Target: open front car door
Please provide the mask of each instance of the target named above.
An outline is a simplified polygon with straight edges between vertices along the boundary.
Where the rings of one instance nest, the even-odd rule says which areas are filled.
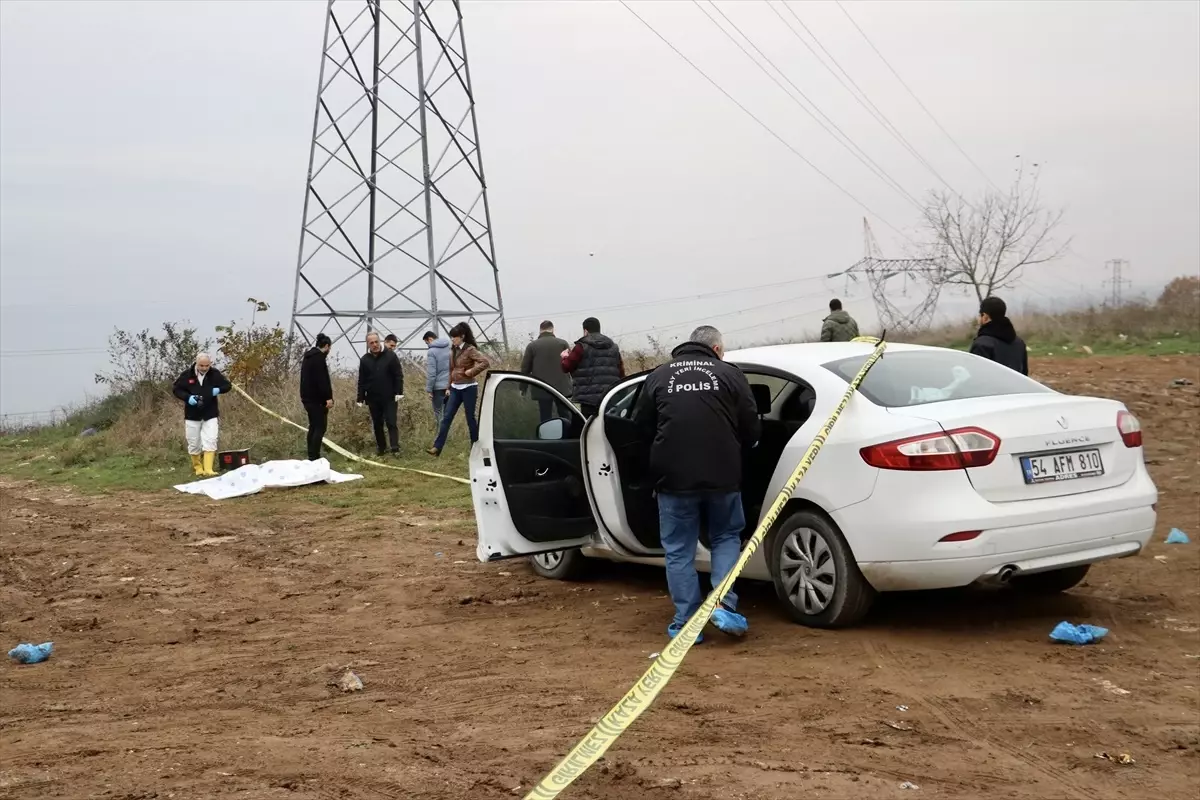
[[[579,547],[593,542],[597,527],[584,483],[580,439],[586,419],[566,399],[545,384],[520,374],[491,372],[485,382],[480,418],[480,438],[470,457],[471,489],[478,533],[477,556],[483,562]]]

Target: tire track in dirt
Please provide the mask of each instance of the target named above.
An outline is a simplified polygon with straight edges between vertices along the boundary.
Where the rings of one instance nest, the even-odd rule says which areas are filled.
[[[1004,754],[1012,761],[1035,773],[1066,792],[1066,796],[1080,800],[1090,800],[1096,796],[1095,791],[1086,789],[1076,782],[1064,778],[1059,768],[1047,760],[988,737],[980,726],[963,717],[953,704],[924,692],[909,669],[902,664],[887,645],[874,643],[864,640],[862,644],[867,654],[879,668],[902,676],[907,690],[922,703],[952,732],[975,745]]]

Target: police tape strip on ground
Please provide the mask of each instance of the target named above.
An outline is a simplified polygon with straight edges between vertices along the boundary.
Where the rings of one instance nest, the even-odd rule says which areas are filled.
[[[703,630],[717,605],[723,599],[776,522],[784,507],[820,452],[834,426],[869,371],[883,355],[887,344],[882,340],[860,337],[854,341],[869,341],[877,345],[851,382],[836,407],[812,441],[795,469],[745,545],[737,562],[723,580],[714,588],[698,610],[664,648],[656,660],[627,693],[526,796],[524,800],[552,800],[601,758],[622,733],[646,710],[673,676]]]

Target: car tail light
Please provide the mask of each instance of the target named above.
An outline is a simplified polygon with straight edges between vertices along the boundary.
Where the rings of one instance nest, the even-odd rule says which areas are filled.
[[[1132,414],[1126,410],[1118,411],[1117,420],[1117,427],[1120,433],[1122,440],[1126,447],[1131,448],[1141,447],[1143,443],[1142,433],[1139,420]]]
[[[941,542],[960,542],[973,540],[979,536],[983,531],[964,531],[948,534],[937,541]]]
[[[864,461],[871,466],[884,469],[922,471],[947,470],[987,466],[993,462],[1000,447],[1000,439],[994,435],[979,428],[968,427],[935,434],[922,435],[863,448],[859,451]]]

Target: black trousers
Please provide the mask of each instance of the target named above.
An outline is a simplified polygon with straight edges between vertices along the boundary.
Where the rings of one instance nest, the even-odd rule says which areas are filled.
[[[589,419],[598,415],[599,411],[599,406],[585,403],[579,403],[579,408],[584,417]]]
[[[377,445],[377,453],[382,454],[390,447],[391,452],[399,453],[397,417],[397,404],[394,398],[389,397],[384,401],[369,399],[368,403]],[[387,440],[385,440],[384,430],[386,425]]]
[[[327,429],[328,409],[324,403],[310,404],[305,403],[304,407],[308,418],[307,453],[308,460],[313,461],[321,458],[322,441]]]

